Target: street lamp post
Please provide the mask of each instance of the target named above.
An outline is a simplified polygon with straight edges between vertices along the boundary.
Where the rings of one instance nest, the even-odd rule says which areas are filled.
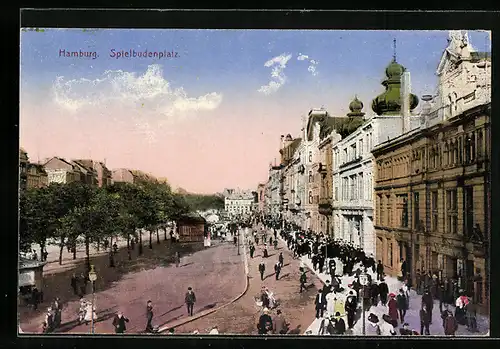
[[[361,286],[362,285],[361,291],[361,295],[362,315],[362,334],[365,335],[366,333],[365,314],[365,287],[368,283],[368,276],[365,271],[359,276],[360,282]]]
[[[238,227],[236,231],[237,235],[237,254],[240,255],[240,231]]]
[[[97,275],[95,271],[94,270],[94,265],[91,265],[91,269],[89,273],[89,279],[92,283],[92,296],[91,315],[91,333],[93,334],[95,333],[94,324],[94,314],[95,294],[95,282],[97,279]]]

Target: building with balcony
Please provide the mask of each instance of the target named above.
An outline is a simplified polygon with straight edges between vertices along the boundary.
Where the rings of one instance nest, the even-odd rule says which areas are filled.
[[[400,83],[404,68],[393,60],[386,69],[387,78],[383,83],[386,88],[386,92],[375,99],[372,108],[377,115],[365,119],[365,114],[362,110],[364,104],[356,98],[349,105],[350,112],[347,117],[358,120],[359,127],[333,146],[333,180],[334,184],[333,217],[335,237],[352,243],[362,248],[366,253],[375,255],[376,251],[375,236],[373,221],[373,158],[371,152],[373,147],[384,140],[395,138],[404,132],[404,118],[401,113]],[[413,103],[409,109],[414,109],[418,102],[413,95]]]
[[[19,151],[19,177],[20,189],[24,191],[27,187],[27,172],[29,160],[28,156],[26,151],[21,147]]]
[[[489,301],[489,251],[491,232],[491,131],[491,64],[487,54],[474,51],[468,40],[467,33],[451,31],[449,41],[438,68],[439,85],[437,97],[425,98],[428,103],[422,107],[422,126],[393,139],[380,144],[373,149],[375,181],[374,193],[377,258],[383,261],[387,274],[397,275],[399,259],[405,259],[410,268],[410,277],[414,283],[417,269],[434,272],[441,278],[454,279],[487,313]]]
[[[255,200],[254,194],[250,191],[235,191],[230,194],[224,198],[225,206],[225,211],[229,217],[242,216],[246,216],[252,214]]]
[[[300,223],[296,218],[301,209],[302,202],[300,197],[298,197],[298,182],[300,174],[299,172],[300,168],[298,167],[300,160],[300,155],[297,151],[302,141],[302,138],[294,138],[289,134],[284,138],[282,138],[282,145],[280,150],[281,160],[281,187],[282,215],[285,220],[291,222],[298,224]]]

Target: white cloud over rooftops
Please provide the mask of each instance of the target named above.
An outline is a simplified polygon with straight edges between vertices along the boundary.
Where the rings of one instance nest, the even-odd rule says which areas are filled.
[[[121,70],[106,70],[101,77],[93,80],[85,78],[73,79],[66,79],[62,76],[57,77],[53,85],[53,97],[56,104],[70,111],[76,111],[88,106],[98,106],[107,107],[117,104],[124,106],[145,108],[165,116],[169,116],[188,111],[199,111],[216,109],[222,101],[222,94],[214,92],[199,96],[191,96],[181,87],[175,88],[163,76],[163,71],[161,65],[153,64],[142,75],[135,72],[128,72]]]
[[[286,75],[283,73],[286,67],[288,62],[292,57],[292,54],[284,53],[265,62],[264,65],[266,67],[272,67],[271,76],[271,81],[266,85],[261,86],[257,91],[266,95],[270,95],[280,89],[282,85],[284,85],[287,79]]]

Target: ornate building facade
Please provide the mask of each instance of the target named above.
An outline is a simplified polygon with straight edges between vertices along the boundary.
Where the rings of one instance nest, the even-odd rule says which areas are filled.
[[[485,53],[475,52],[469,44],[466,33],[450,32],[450,40],[438,67],[439,85],[437,96],[425,96],[424,100],[429,101],[422,109],[423,122],[421,127],[377,146],[373,151],[376,166],[374,194],[376,215],[377,258],[382,260],[389,274],[397,275],[400,260],[405,259],[410,267],[410,276],[415,283],[416,270],[432,271],[440,278],[454,279],[487,312],[489,301],[489,243],[491,235],[490,215],[491,193],[490,183],[491,139],[490,123],[491,111],[491,64]]]

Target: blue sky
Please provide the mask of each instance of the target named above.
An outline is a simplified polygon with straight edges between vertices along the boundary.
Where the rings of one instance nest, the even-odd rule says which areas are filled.
[[[147,92],[141,93],[137,100],[150,100],[149,92],[158,87],[161,91],[154,96],[175,96],[176,112],[192,114],[175,116],[170,108],[167,116],[162,114],[165,109],[151,109],[147,120],[149,129],[159,130],[163,127],[153,123],[169,119],[168,128],[173,133],[194,129],[188,124],[212,121],[233,125],[232,131],[249,139],[243,149],[250,154],[258,143],[264,142],[269,148],[259,158],[262,164],[252,180],[256,182],[266,175],[268,161],[276,156],[279,135],[285,133],[299,134],[300,116],[307,113],[310,108],[324,106],[333,114],[345,115],[349,102],[357,95],[365,104],[365,112],[370,113],[371,100],[384,91],[380,83],[384,77],[384,70],[393,57],[393,39],[396,39],[397,61],[411,71],[412,91],[419,96],[434,92],[436,85],[435,73],[440,57],[447,45],[448,31],[296,31],[242,30],[109,30],[83,31],[79,29],[48,30],[44,32],[21,32],[21,80],[22,114],[21,123],[33,124],[38,116],[27,111],[30,106],[39,113],[54,114],[56,109],[61,114],[59,122],[71,115],[88,115],[97,104],[88,102],[96,95],[111,92],[99,101],[117,101],[109,96],[118,82],[128,81],[117,91],[146,88]],[[177,51],[180,57],[164,59],[144,58],[127,58],[117,59],[109,57],[111,49],[122,50]],[[479,51],[490,50],[489,33],[469,31],[470,42]],[[60,48],[69,51],[95,51],[100,56],[96,59],[59,57]],[[103,118],[111,118],[119,112],[116,105],[100,105],[99,111]],[[134,123],[133,106],[128,106],[126,112],[131,114],[120,119],[122,123]],[[275,81],[275,89],[266,94],[262,87],[271,81]],[[249,178],[234,184],[249,187]],[[38,141],[37,151],[44,153],[43,141]],[[109,85],[101,84],[99,88],[93,87],[100,80],[109,81]],[[149,74],[145,74],[153,64],[160,68]],[[249,130],[262,134],[261,139],[248,134]],[[282,57],[273,64],[264,64],[275,57]],[[161,100],[155,100],[155,106],[166,107]],[[149,167],[156,171],[155,167],[142,163],[137,165]],[[154,80],[156,85],[147,85],[150,78]],[[54,91],[59,91],[59,98],[54,98]],[[114,71],[111,78],[104,73]],[[149,147],[161,147],[150,143]],[[274,68],[276,77],[271,76]],[[175,177],[182,181],[181,175]],[[172,92],[182,88],[181,92]]]

